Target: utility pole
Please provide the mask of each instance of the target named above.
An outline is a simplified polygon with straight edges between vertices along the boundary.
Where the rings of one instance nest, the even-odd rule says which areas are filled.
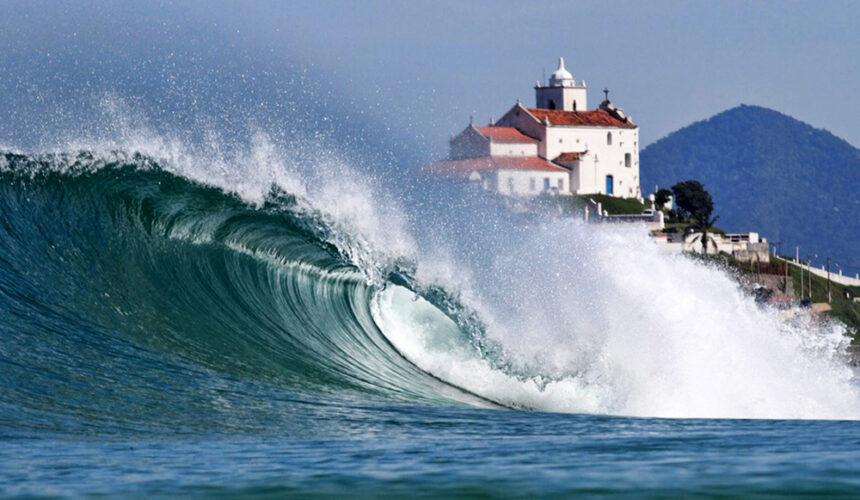
[[[800,277],[801,291],[800,291],[801,299],[802,301],[805,297],[804,284],[804,276],[803,271],[804,269],[802,264],[800,264],[799,259],[797,261],[799,265],[800,271]]]

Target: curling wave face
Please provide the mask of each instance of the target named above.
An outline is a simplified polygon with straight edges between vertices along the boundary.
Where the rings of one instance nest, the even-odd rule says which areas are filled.
[[[264,204],[254,207],[241,199],[168,172],[139,154],[105,160],[86,155],[30,157],[7,154],[0,178],[0,331],[0,363],[4,364],[3,418],[27,426],[91,425],[94,421],[124,425],[222,425],[226,414],[262,411],[267,403],[251,397],[247,407],[231,409],[218,406],[226,401],[218,392],[238,393],[268,387],[266,398],[319,401],[320,394],[357,401],[466,402],[481,404],[481,400],[440,382],[401,357],[376,326],[369,307],[377,287],[324,237],[329,228],[321,216],[301,209],[294,196],[273,191]]]
[[[639,233],[605,231],[596,234],[576,222],[528,225],[513,232],[469,233],[504,251],[471,265],[469,279],[453,280],[430,254],[403,255],[402,236],[368,234],[365,218],[354,218],[364,200],[322,204],[319,196],[273,183],[267,194],[252,202],[220,186],[204,184],[139,153],[26,155],[6,153],[0,161],[0,358],[4,368],[0,423],[6,429],[85,429],[96,424],[101,432],[152,429],[270,428],[277,421],[296,429],[312,419],[340,418],[374,402],[440,405],[469,405],[555,411],[677,417],[857,418],[860,410],[851,371],[839,364],[838,353],[844,340],[838,327],[779,324],[769,312],[760,310],[720,272],[686,259],[668,259],[650,248]],[[663,295],[642,294],[655,276],[662,276]],[[381,241],[394,244],[395,252],[377,252]],[[528,255],[529,262],[512,263],[510,255]],[[568,238],[557,241],[559,224]]]

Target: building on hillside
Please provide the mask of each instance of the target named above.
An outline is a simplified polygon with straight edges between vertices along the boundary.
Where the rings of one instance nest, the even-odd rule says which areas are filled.
[[[639,129],[632,119],[609,101],[607,89],[605,99],[596,110],[588,110],[586,83],[575,79],[564,67],[564,59],[560,58],[558,68],[545,83],[537,82],[535,88],[536,108],[526,108],[519,101],[496,122],[482,128],[470,123],[462,132],[451,139],[449,159],[430,165],[430,172],[480,183],[487,190],[508,196],[531,197],[544,193],[561,194],[604,194],[613,196],[641,198],[639,179]]]
[[[733,256],[736,260],[746,262],[750,261],[766,263],[770,262],[769,245],[766,239],[754,232],[747,233],[727,234],[708,233],[708,254],[724,253]],[[689,252],[701,254],[703,249],[701,232],[693,232],[688,234],[678,233],[665,233],[659,232],[653,235],[660,250],[676,253]]]

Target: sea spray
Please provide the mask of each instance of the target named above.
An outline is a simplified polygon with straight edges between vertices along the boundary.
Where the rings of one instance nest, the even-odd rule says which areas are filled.
[[[590,226],[575,220],[552,219],[495,229],[496,235],[481,269],[470,274],[470,281],[447,285],[464,297],[473,297],[489,343],[497,347],[485,358],[462,338],[444,340],[457,335],[449,323],[436,331],[423,302],[410,302],[402,289],[381,294],[374,310],[383,331],[410,360],[443,379],[507,406],[554,411],[602,413],[643,416],[721,418],[823,418],[852,419],[860,417],[860,401],[851,371],[840,355],[848,342],[839,323],[811,321],[803,312],[793,321],[786,321],[780,312],[756,304],[724,270],[682,255],[663,254],[642,227]],[[480,222],[491,225],[493,219],[485,214]]]
[[[780,320],[777,313],[757,306],[726,273],[683,256],[661,254],[642,227],[589,226],[577,220],[512,213],[495,199],[451,186],[428,192],[417,172],[411,189],[386,187],[385,169],[356,165],[323,138],[284,145],[258,130],[248,144],[226,143],[213,133],[205,144],[190,144],[139,125],[140,120],[119,120],[111,138],[77,139],[56,154],[5,166],[8,173],[34,164],[59,176],[58,183],[75,184],[68,176],[105,171],[108,176],[119,166],[170,174],[156,184],[130,176],[132,202],[159,207],[151,227],[180,244],[219,247],[255,260],[275,274],[262,281],[244,279],[241,265],[220,278],[241,289],[225,296],[244,297],[256,305],[224,331],[259,323],[280,331],[276,318],[288,314],[289,350],[308,353],[314,370],[334,369],[348,384],[402,397],[482,404],[487,401],[512,408],[665,417],[806,418],[859,418],[860,406],[851,372],[837,357],[845,341],[839,324]],[[354,305],[327,309],[333,288],[314,286],[315,281],[343,283],[340,269],[344,264],[370,288],[350,293]],[[187,204],[189,194],[162,188],[183,181],[224,193],[226,202]],[[324,258],[292,243],[295,230],[307,231],[334,253]],[[277,377],[278,341],[247,340],[273,350],[274,357],[260,364]],[[183,341],[181,321],[170,325],[172,342],[195,348],[196,336]],[[292,282],[298,294],[281,297],[280,287]],[[116,306],[127,316],[135,308]],[[432,299],[431,289],[446,299]]]

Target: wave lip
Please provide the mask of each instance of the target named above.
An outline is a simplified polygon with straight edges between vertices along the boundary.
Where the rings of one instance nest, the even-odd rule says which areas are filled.
[[[14,367],[14,389],[0,396],[10,415],[44,410],[56,417],[71,400],[91,417],[99,407],[140,408],[126,397],[134,383],[109,370],[116,364],[124,373],[151,373],[155,365],[189,380],[188,386],[241,383],[272,385],[299,399],[326,397],[439,405],[472,405],[546,411],[664,417],[797,418],[857,419],[860,414],[860,399],[853,373],[837,359],[845,338],[839,326],[806,322],[780,323],[772,312],[760,309],[720,271],[690,260],[661,256],[640,231],[591,228],[571,220],[519,225],[484,224],[462,234],[496,250],[470,269],[471,281],[447,285],[427,255],[415,249],[396,223],[387,238],[372,236],[386,221],[356,222],[380,213],[369,199],[353,194],[338,213],[330,211],[333,192],[302,189],[292,192],[274,182],[261,200],[249,200],[219,185],[202,182],[148,155],[119,151],[105,155],[88,152],[33,156],[5,153],[0,163],[0,312],[6,320],[0,340],[0,363]],[[57,389],[46,407],[35,396],[70,374],[90,382]],[[189,403],[190,392],[175,386],[173,403],[148,400],[166,415]],[[112,419],[136,421],[139,411],[117,411]],[[445,263],[451,270],[470,262],[452,257]],[[55,374],[50,379],[28,379],[31,373]],[[113,351],[121,352],[122,363],[112,363]]]
[[[8,376],[15,388],[0,395],[6,417],[44,410],[56,420],[76,406],[80,418],[96,418],[99,408],[116,408],[115,421],[138,421],[139,415],[173,415],[183,406],[197,407],[188,389],[204,383],[233,387],[237,384],[267,385],[315,400],[320,395],[361,400],[458,404],[462,402],[483,403],[432,378],[401,357],[377,328],[369,308],[377,286],[329,236],[334,229],[326,217],[277,189],[260,205],[249,203],[234,194],[175,175],[150,158],[131,154],[106,159],[86,154],[31,156],[5,154],[0,178],[0,316],[5,318],[0,339],[0,364],[16,367]],[[165,391],[160,397],[147,390],[146,404],[161,409],[141,413],[134,386],[164,383]],[[176,378],[168,383],[159,376],[143,382],[153,370],[164,370]],[[85,381],[79,385],[56,382],[68,377]],[[28,373],[54,374],[45,379],[28,377]],[[38,400],[51,393],[49,406]]]

